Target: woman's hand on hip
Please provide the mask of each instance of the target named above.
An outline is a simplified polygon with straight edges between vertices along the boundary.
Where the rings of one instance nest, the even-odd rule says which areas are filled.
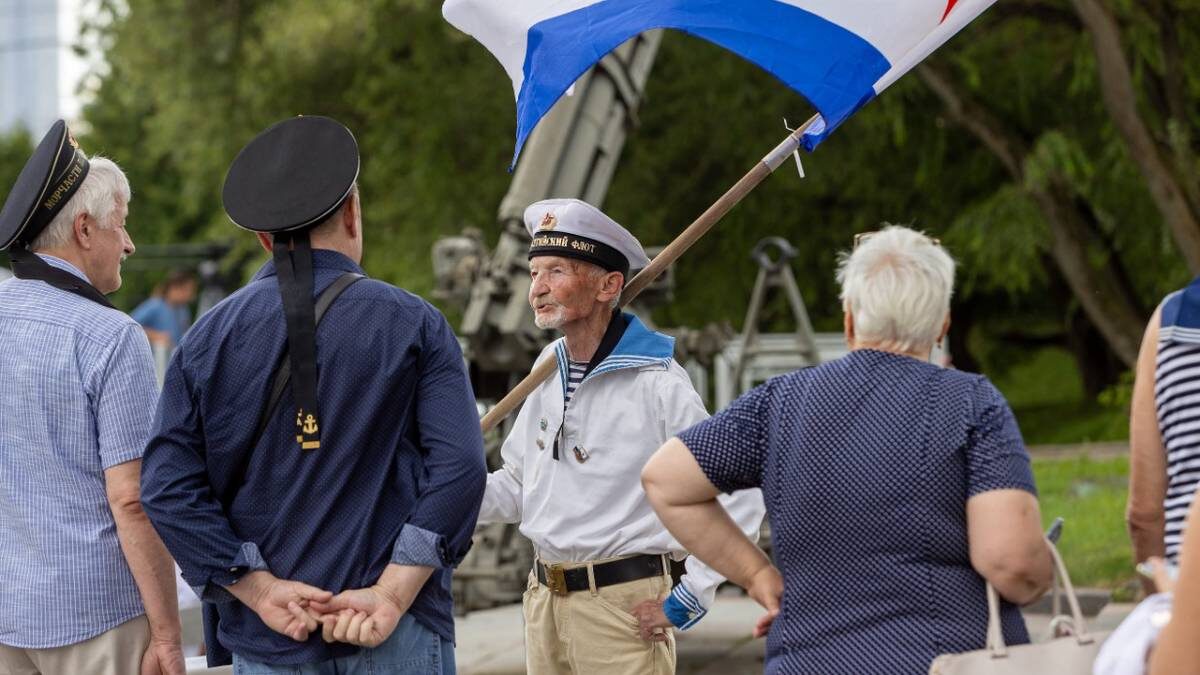
[[[759,619],[754,630],[754,638],[766,637],[774,620],[779,613],[784,586],[783,579],[778,569],[773,565],[766,565],[753,575],[747,590],[749,596],[767,610],[767,614]]]

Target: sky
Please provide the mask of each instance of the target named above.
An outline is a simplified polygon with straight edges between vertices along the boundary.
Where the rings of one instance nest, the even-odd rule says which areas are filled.
[[[76,122],[81,110],[80,85],[86,75],[95,68],[89,62],[75,53],[72,47],[79,41],[80,19],[86,0],[0,0],[0,126],[4,131],[18,123],[24,123],[36,138],[59,116]]]
[[[85,0],[57,0],[59,12],[58,17],[60,66],[59,95],[60,114],[73,121],[80,113],[80,101],[77,91],[81,82],[88,71],[88,62],[76,55],[70,45],[79,38],[80,22],[82,7]],[[39,0],[52,3],[56,0]]]

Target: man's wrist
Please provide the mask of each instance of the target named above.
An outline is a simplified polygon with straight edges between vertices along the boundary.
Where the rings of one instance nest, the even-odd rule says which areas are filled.
[[[151,609],[148,605],[146,615],[149,625],[150,641],[154,643],[180,645],[182,638],[181,620],[176,603],[173,598],[171,602],[164,604],[169,604],[170,609],[163,607]]]
[[[432,567],[392,564],[388,565],[375,586],[376,591],[389,602],[394,605],[402,612],[406,612],[408,608],[434,571]]]
[[[409,603],[405,603],[401,594],[392,585],[383,583],[377,583],[374,588],[375,592],[382,597],[385,602],[393,605],[396,609],[402,613],[406,612]]]
[[[270,585],[275,579],[271,573],[264,570],[253,570],[243,575],[233,582],[225,587],[235,598],[252,610],[257,611]]]
[[[150,643],[163,645],[180,646],[182,641],[181,628],[177,626],[172,630],[161,630],[157,631],[152,628],[150,632]]]

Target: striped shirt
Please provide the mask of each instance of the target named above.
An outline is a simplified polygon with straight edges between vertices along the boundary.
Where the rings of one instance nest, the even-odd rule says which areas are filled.
[[[569,363],[568,377],[564,403],[569,403],[573,394],[586,375],[588,363],[571,360]]]
[[[107,497],[103,471],[141,457],[148,436],[156,397],[153,361],[144,331],[127,315],[36,280],[10,279],[0,284],[0,423],[0,644],[21,648],[51,648],[85,641],[144,613],[140,597],[121,549]],[[86,279],[81,271],[57,258],[42,256],[49,264]]]
[[[1174,293],[1164,299],[1156,358],[1155,399],[1158,423],[1167,455],[1167,488],[1164,504],[1165,531],[1164,538],[1166,559],[1177,562],[1187,515],[1200,480],[1200,331],[1196,327],[1194,288],[1190,288]]]

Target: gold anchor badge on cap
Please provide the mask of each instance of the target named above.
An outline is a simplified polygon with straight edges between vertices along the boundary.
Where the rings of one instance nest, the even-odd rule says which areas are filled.
[[[576,459],[580,464],[587,462],[590,458],[588,451],[584,448],[577,446],[573,447],[573,452]]]
[[[305,440],[306,436],[315,436],[319,431],[319,426],[316,417],[310,413],[306,415],[302,409],[297,411],[296,426],[302,432],[296,436],[296,440],[303,450],[315,450],[320,448],[320,443],[319,439],[309,440]]]
[[[552,212],[547,212],[539,225],[538,230],[554,230],[557,225],[557,218]]]

